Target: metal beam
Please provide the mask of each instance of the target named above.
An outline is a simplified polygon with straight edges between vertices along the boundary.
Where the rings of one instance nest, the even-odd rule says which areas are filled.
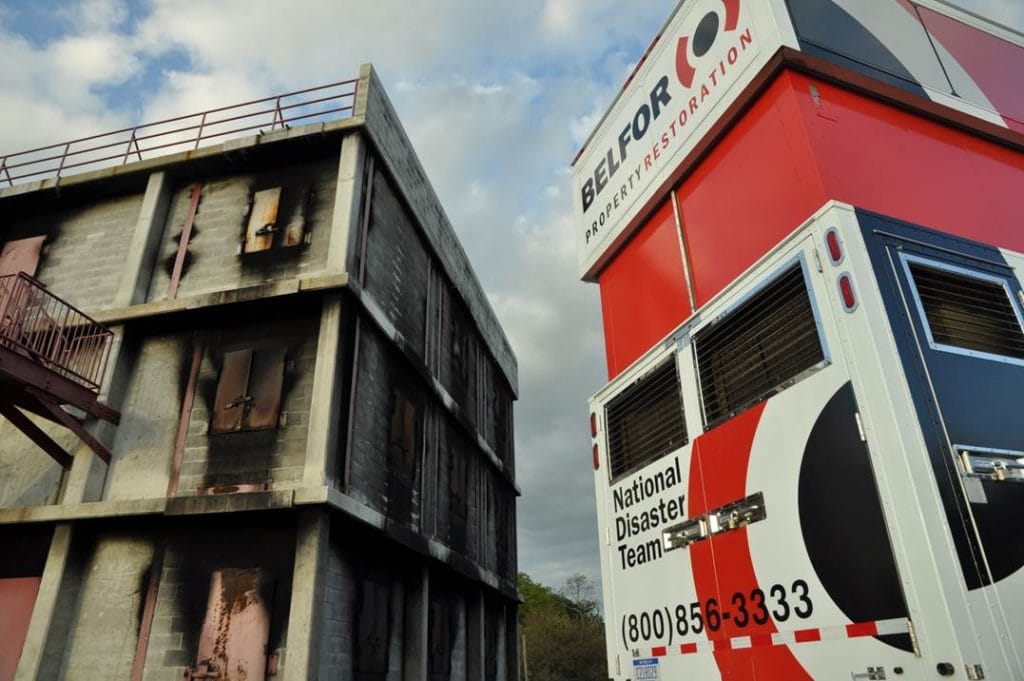
[[[51,401],[53,398],[46,393],[32,388],[26,388],[26,392],[36,398],[40,405],[49,412],[55,421],[72,432],[98,456],[108,465],[111,460],[111,454],[107,448],[85,429],[83,424],[65,411],[58,404]]]
[[[47,399],[63,404],[68,404],[81,409],[92,416],[117,425],[120,420],[120,414],[115,410],[98,402],[97,395],[89,389],[74,382],[5,347],[0,346],[0,374],[6,374],[20,383],[34,388],[49,396]]]
[[[54,460],[66,470],[70,469],[73,459],[62,447],[12,404],[8,402],[0,402],[0,414],[29,438],[34,443],[49,454]]]

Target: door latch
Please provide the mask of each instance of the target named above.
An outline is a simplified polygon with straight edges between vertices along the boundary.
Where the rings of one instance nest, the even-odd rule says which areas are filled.
[[[851,672],[851,677],[852,681],[866,680],[869,681],[883,681],[887,678],[884,667],[868,667],[866,672],[862,673]]]
[[[960,462],[965,477],[976,478],[1000,482],[1024,482],[1024,452],[1011,450],[1004,450],[963,445],[955,445],[956,450],[959,454]]]

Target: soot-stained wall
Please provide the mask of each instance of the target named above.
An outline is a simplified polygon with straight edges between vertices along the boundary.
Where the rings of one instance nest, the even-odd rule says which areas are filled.
[[[179,181],[172,197],[148,294],[148,301],[167,299],[174,264],[190,207],[194,183],[201,184],[200,196],[177,295],[181,297],[262,284],[322,273],[326,264],[337,177],[337,156],[332,154],[321,160],[241,174],[205,178],[199,177]],[[273,248],[269,251],[239,255],[248,219],[250,199],[254,191],[280,186],[282,190],[278,214],[278,226],[304,222],[310,243],[288,248]]]

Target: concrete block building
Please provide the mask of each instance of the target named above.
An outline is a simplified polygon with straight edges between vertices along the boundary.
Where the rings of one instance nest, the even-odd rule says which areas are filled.
[[[280,97],[0,159],[0,254],[0,681],[217,679],[496,680],[517,678],[516,499],[512,415],[518,380],[515,356],[373,69],[364,65],[357,79],[320,91]]]

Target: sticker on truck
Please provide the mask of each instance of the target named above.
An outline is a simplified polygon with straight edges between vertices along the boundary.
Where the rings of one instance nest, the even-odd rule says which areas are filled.
[[[633,681],[659,681],[659,662],[658,658],[640,658],[633,660]]]

